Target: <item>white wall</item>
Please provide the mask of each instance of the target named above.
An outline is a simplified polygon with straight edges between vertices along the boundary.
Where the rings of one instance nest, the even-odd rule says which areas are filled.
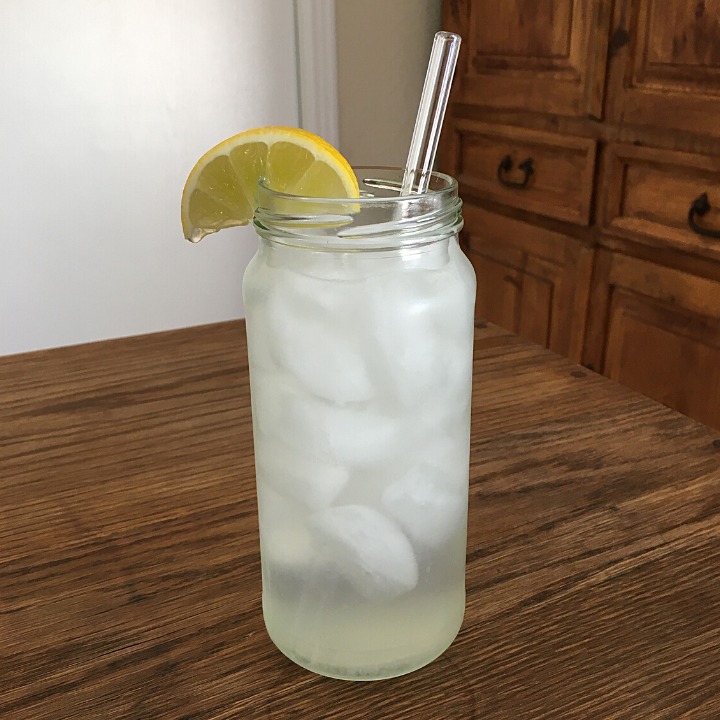
[[[337,38],[339,114],[339,148],[352,164],[373,164],[402,166],[406,160],[434,35],[441,27],[441,0],[335,0]]]
[[[1,0],[0,15],[0,355],[236,318],[243,314],[240,287],[242,273],[257,244],[251,228],[241,228],[210,237],[196,247],[183,240],[179,220],[180,195],[185,178],[197,158],[213,144],[240,130],[267,124],[298,125],[293,2],[285,0]]]

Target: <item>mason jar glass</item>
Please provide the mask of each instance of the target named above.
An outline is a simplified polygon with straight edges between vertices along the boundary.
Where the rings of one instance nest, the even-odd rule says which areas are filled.
[[[250,373],[262,570],[262,601],[265,624],[272,641],[288,657],[305,668],[330,677],[360,680],[380,679],[407,673],[431,662],[453,642],[463,620],[469,461],[469,442],[475,278],[472,266],[460,249],[457,234],[462,224],[456,181],[434,172],[426,194],[399,197],[402,170],[358,167],[360,199],[299,198],[261,188],[254,222],[260,245],[243,278]]]

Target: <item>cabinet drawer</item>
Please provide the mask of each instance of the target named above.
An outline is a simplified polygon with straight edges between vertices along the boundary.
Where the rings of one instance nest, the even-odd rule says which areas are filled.
[[[666,246],[720,260],[720,157],[686,153],[622,144],[610,144],[608,148],[603,183],[603,207],[601,211],[601,224],[606,232],[646,244]],[[703,214],[693,207],[707,196],[707,209]]]
[[[539,214],[583,225],[588,224],[593,183],[596,143],[593,139],[572,137],[508,126],[498,126],[460,118],[455,124],[455,163],[461,188],[472,192],[475,196]]]

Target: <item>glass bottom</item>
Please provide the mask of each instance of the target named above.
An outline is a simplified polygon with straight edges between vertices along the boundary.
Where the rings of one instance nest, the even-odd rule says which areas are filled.
[[[280,651],[293,662],[303,668],[316,674],[339,680],[362,681],[373,681],[389,679],[405,675],[425,667],[443,654],[450,646],[455,639],[460,628],[459,627],[450,641],[437,652],[428,657],[419,658],[396,665],[388,665],[381,668],[372,666],[356,668],[351,671],[347,668],[342,668],[313,664],[308,659],[301,656],[296,656],[282,649],[273,641]]]
[[[336,613],[324,612],[322,626],[316,622],[288,624],[288,618],[301,619],[288,606],[283,613],[277,602],[269,602],[263,597],[263,609],[267,631],[272,641],[283,654],[299,666],[320,675],[340,680],[369,681],[387,679],[404,675],[424,667],[442,655],[456,638],[463,621],[465,601],[464,586],[450,593],[428,595],[424,598],[415,597],[407,605],[396,600],[390,607],[355,608],[352,612],[346,606]],[[314,626],[314,632],[307,631]]]

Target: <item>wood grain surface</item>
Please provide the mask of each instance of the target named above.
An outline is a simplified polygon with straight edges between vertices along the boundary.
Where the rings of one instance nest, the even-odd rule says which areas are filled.
[[[466,618],[458,639],[438,662],[396,680],[359,684],[321,678],[293,665],[273,647],[263,628],[245,334],[241,321],[0,359],[0,719],[89,718],[147,720],[384,719],[717,720],[720,707],[720,438],[706,427],[494,327],[478,327],[476,340]]]

